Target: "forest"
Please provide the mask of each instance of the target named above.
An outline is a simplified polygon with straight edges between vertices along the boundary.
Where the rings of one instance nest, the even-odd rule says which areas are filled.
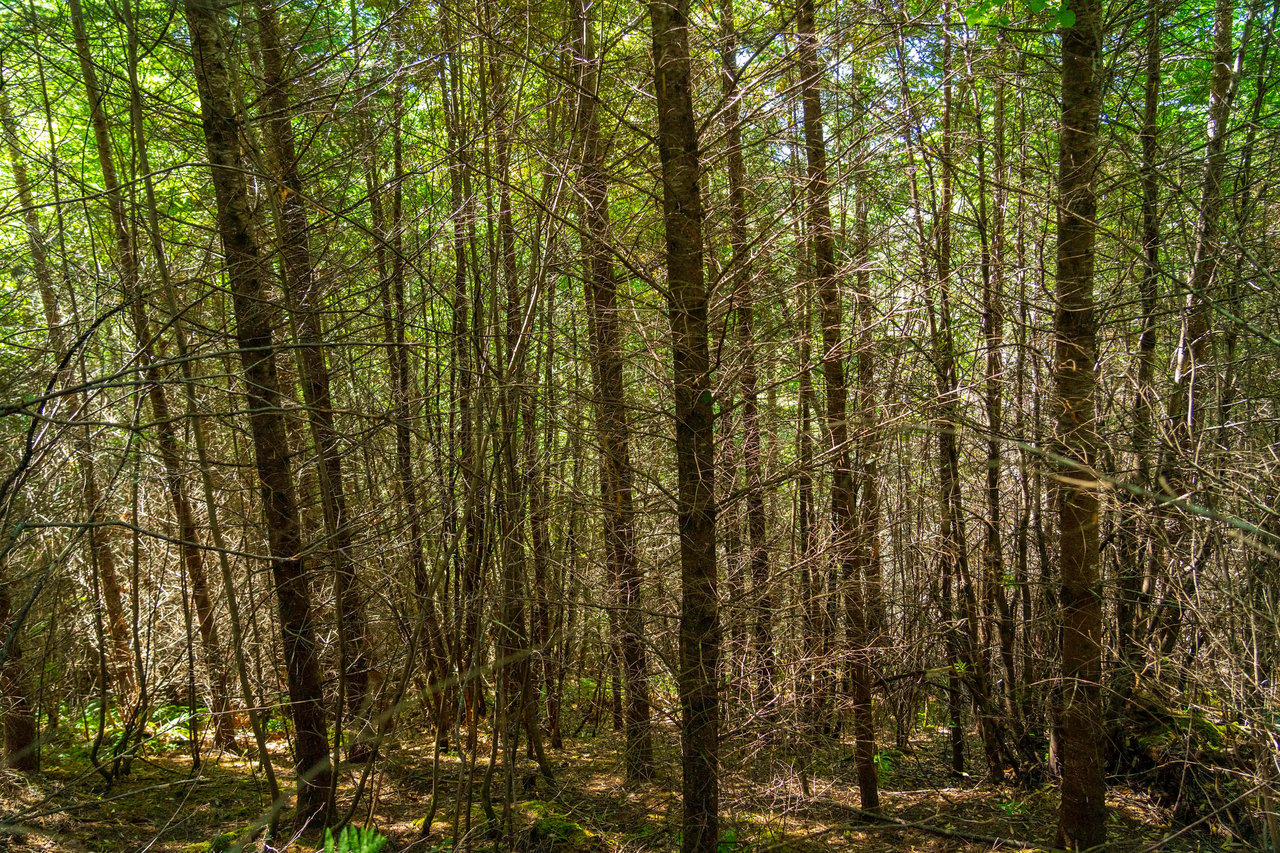
[[[1276,0],[351,0],[4,0],[0,29],[0,851],[551,851],[978,850],[1280,851],[1280,106]]]

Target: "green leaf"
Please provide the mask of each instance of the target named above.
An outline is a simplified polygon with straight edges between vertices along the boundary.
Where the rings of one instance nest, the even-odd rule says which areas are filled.
[[[1064,8],[1057,11],[1057,20],[1060,27],[1064,29],[1069,29],[1075,26],[1076,20],[1076,15],[1074,11]]]

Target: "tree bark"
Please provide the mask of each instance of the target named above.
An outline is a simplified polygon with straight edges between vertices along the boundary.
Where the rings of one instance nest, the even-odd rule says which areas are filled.
[[[818,58],[814,0],[801,0],[798,10],[798,28],[800,36],[800,66],[807,168],[808,208],[813,274],[821,311],[823,374],[827,392],[826,417],[832,469],[831,505],[835,552],[843,584],[849,633],[853,644],[850,659],[856,746],[855,757],[862,807],[871,812],[879,809],[877,773],[874,761],[875,748],[869,653],[862,581],[856,561],[858,528],[854,507],[853,480],[849,449],[847,395],[844,365],[846,354],[843,339],[843,298],[836,275],[829,197],[830,183],[827,171],[825,134],[820,87],[823,74]]]
[[[1093,281],[1097,207],[1094,182],[1097,165],[1101,77],[1101,4],[1096,0],[1081,0],[1072,7],[1076,15],[1074,26],[1062,29],[1062,67],[1056,312],[1054,320],[1058,452],[1061,458],[1056,489],[1059,510],[1060,542],[1062,688],[1061,692],[1062,774],[1058,845],[1084,850],[1106,842],[1105,780],[1102,751],[1103,733],[1100,695],[1102,608],[1099,569],[1099,488],[1094,471],[1096,441],[1095,367],[1098,353]]]
[[[288,689],[295,732],[294,757],[297,776],[299,817],[305,821],[324,805],[331,776],[321,678],[307,577],[301,556],[304,550],[276,366],[275,313],[264,279],[265,267],[257,240],[240,151],[240,106],[232,89],[223,8],[211,0],[185,0],[184,7],[191,37],[193,65],[200,99],[202,123],[217,202],[218,226],[234,308],[237,338],[246,387],[250,425],[286,661]]]
[[[721,634],[718,614],[715,521],[713,414],[707,320],[708,303],[703,264],[703,209],[700,191],[700,157],[693,106],[689,36],[689,0],[650,0],[658,129],[657,140],[662,170],[667,279],[675,400],[675,437],[678,489],[677,503],[681,572],[680,660],[677,681],[682,711],[683,783],[682,852],[693,853],[716,851],[719,837],[719,705],[717,687]]]
[[[299,172],[284,51],[278,30],[277,10],[272,0],[257,0],[256,8],[263,66],[264,97],[267,109],[266,136],[279,183],[278,193],[281,251],[285,273],[285,295],[294,318],[298,342],[297,359],[310,430],[318,458],[319,489],[326,532],[332,555],[345,696],[349,713],[360,723],[367,714],[367,691],[370,662],[364,634],[366,619],[352,557],[352,533],[348,517],[341,444],[335,425],[321,315],[323,296],[313,268],[310,245],[310,227],[305,206],[305,189]]]
[[[605,506],[604,534],[608,574],[617,586],[617,622],[625,691],[624,727],[626,775],[632,782],[651,777],[653,770],[649,676],[644,640],[645,622],[639,599],[644,575],[639,565],[634,529],[633,480],[622,353],[623,341],[617,290],[617,278],[608,242],[610,225],[607,179],[603,171],[605,147],[598,120],[599,63],[595,55],[593,22],[588,3],[574,0],[573,44],[580,68],[578,118],[581,146],[579,172],[583,202],[583,240],[586,302],[589,315],[601,464],[601,491]]]

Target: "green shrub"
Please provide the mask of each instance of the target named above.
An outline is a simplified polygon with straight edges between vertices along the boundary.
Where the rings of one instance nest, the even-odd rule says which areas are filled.
[[[387,843],[387,839],[375,830],[369,830],[357,827],[347,826],[342,831],[335,842],[331,830],[326,828],[323,853],[379,853]]]

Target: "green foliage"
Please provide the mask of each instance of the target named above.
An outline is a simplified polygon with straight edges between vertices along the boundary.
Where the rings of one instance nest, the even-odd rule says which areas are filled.
[[[1008,27],[1012,22],[1012,16],[1006,4],[998,0],[982,0],[974,5],[963,9],[966,24],[971,27],[987,26]],[[1066,29],[1075,26],[1076,13],[1068,8],[1069,2],[1065,0],[1059,5],[1046,0],[1027,0],[1027,6],[1032,14],[1039,19],[1046,30],[1058,28]]]
[[[358,827],[348,826],[343,828],[335,842],[331,829],[326,829],[323,849],[325,853],[379,853],[387,843],[387,839],[375,830]]]
[[[1025,814],[1027,811],[1026,803],[1016,798],[996,803],[996,806],[1005,814],[1010,817],[1014,817]]]
[[[222,853],[236,849],[237,834],[233,832],[223,832],[210,841],[185,846],[181,849],[181,853]]]
[[[547,803],[534,800],[521,804],[521,808],[536,818],[522,836],[521,849],[536,851],[591,851],[602,849],[601,840],[593,833],[577,822],[554,812]]]

